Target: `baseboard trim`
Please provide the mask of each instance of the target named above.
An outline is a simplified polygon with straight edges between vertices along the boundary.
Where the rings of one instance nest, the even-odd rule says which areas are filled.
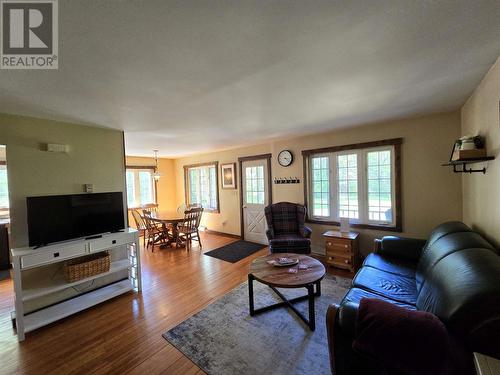
[[[222,232],[216,231],[208,229],[207,229],[203,232],[210,234],[212,234],[227,237],[237,239],[241,239],[241,237],[242,236],[233,234]]]

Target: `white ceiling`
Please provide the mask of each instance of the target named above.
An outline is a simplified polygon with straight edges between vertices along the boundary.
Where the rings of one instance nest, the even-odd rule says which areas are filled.
[[[381,120],[456,109],[464,102],[500,53],[500,1],[463,0],[335,1],[242,1],[173,1],[59,0],[59,71],[0,71],[0,111],[125,129],[127,154],[152,156],[152,149],[159,149],[162,156],[173,156],[258,142],[268,138],[315,132]]]

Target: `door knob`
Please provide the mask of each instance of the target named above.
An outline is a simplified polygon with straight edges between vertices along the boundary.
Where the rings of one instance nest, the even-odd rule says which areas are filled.
[[[243,205],[243,208],[247,208],[247,206],[245,205]]]

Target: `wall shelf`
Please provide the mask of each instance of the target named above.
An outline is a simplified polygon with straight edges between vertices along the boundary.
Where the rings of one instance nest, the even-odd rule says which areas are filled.
[[[453,173],[478,173],[482,172],[484,175],[486,172],[486,166],[481,169],[477,169],[467,168],[467,164],[472,164],[486,162],[490,160],[494,160],[496,158],[493,156],[488,156],[484,157],[468,159],[464,159],[452,161],[442,164],[442,166],[453,166]],[[461,168],[458,167],[461,166]]]

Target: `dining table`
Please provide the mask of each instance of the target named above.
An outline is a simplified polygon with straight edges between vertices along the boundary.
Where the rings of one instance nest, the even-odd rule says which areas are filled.
[[[154,210],[151,214],[151,219],[156,222],[162,225],[163,234],[158,237],[155,241],[155,243],[161,243],[160,248],[163,248],[175,244],[179,247],[183,247],[186,245],[182,241],[178,241],[179,235],[178,227],[180,223],[185,222],[184,213],[180,213],[176,211],[160,211],[156,212]],[[168,236],[168,231],[170,225],[171,229],[171,236]]]

